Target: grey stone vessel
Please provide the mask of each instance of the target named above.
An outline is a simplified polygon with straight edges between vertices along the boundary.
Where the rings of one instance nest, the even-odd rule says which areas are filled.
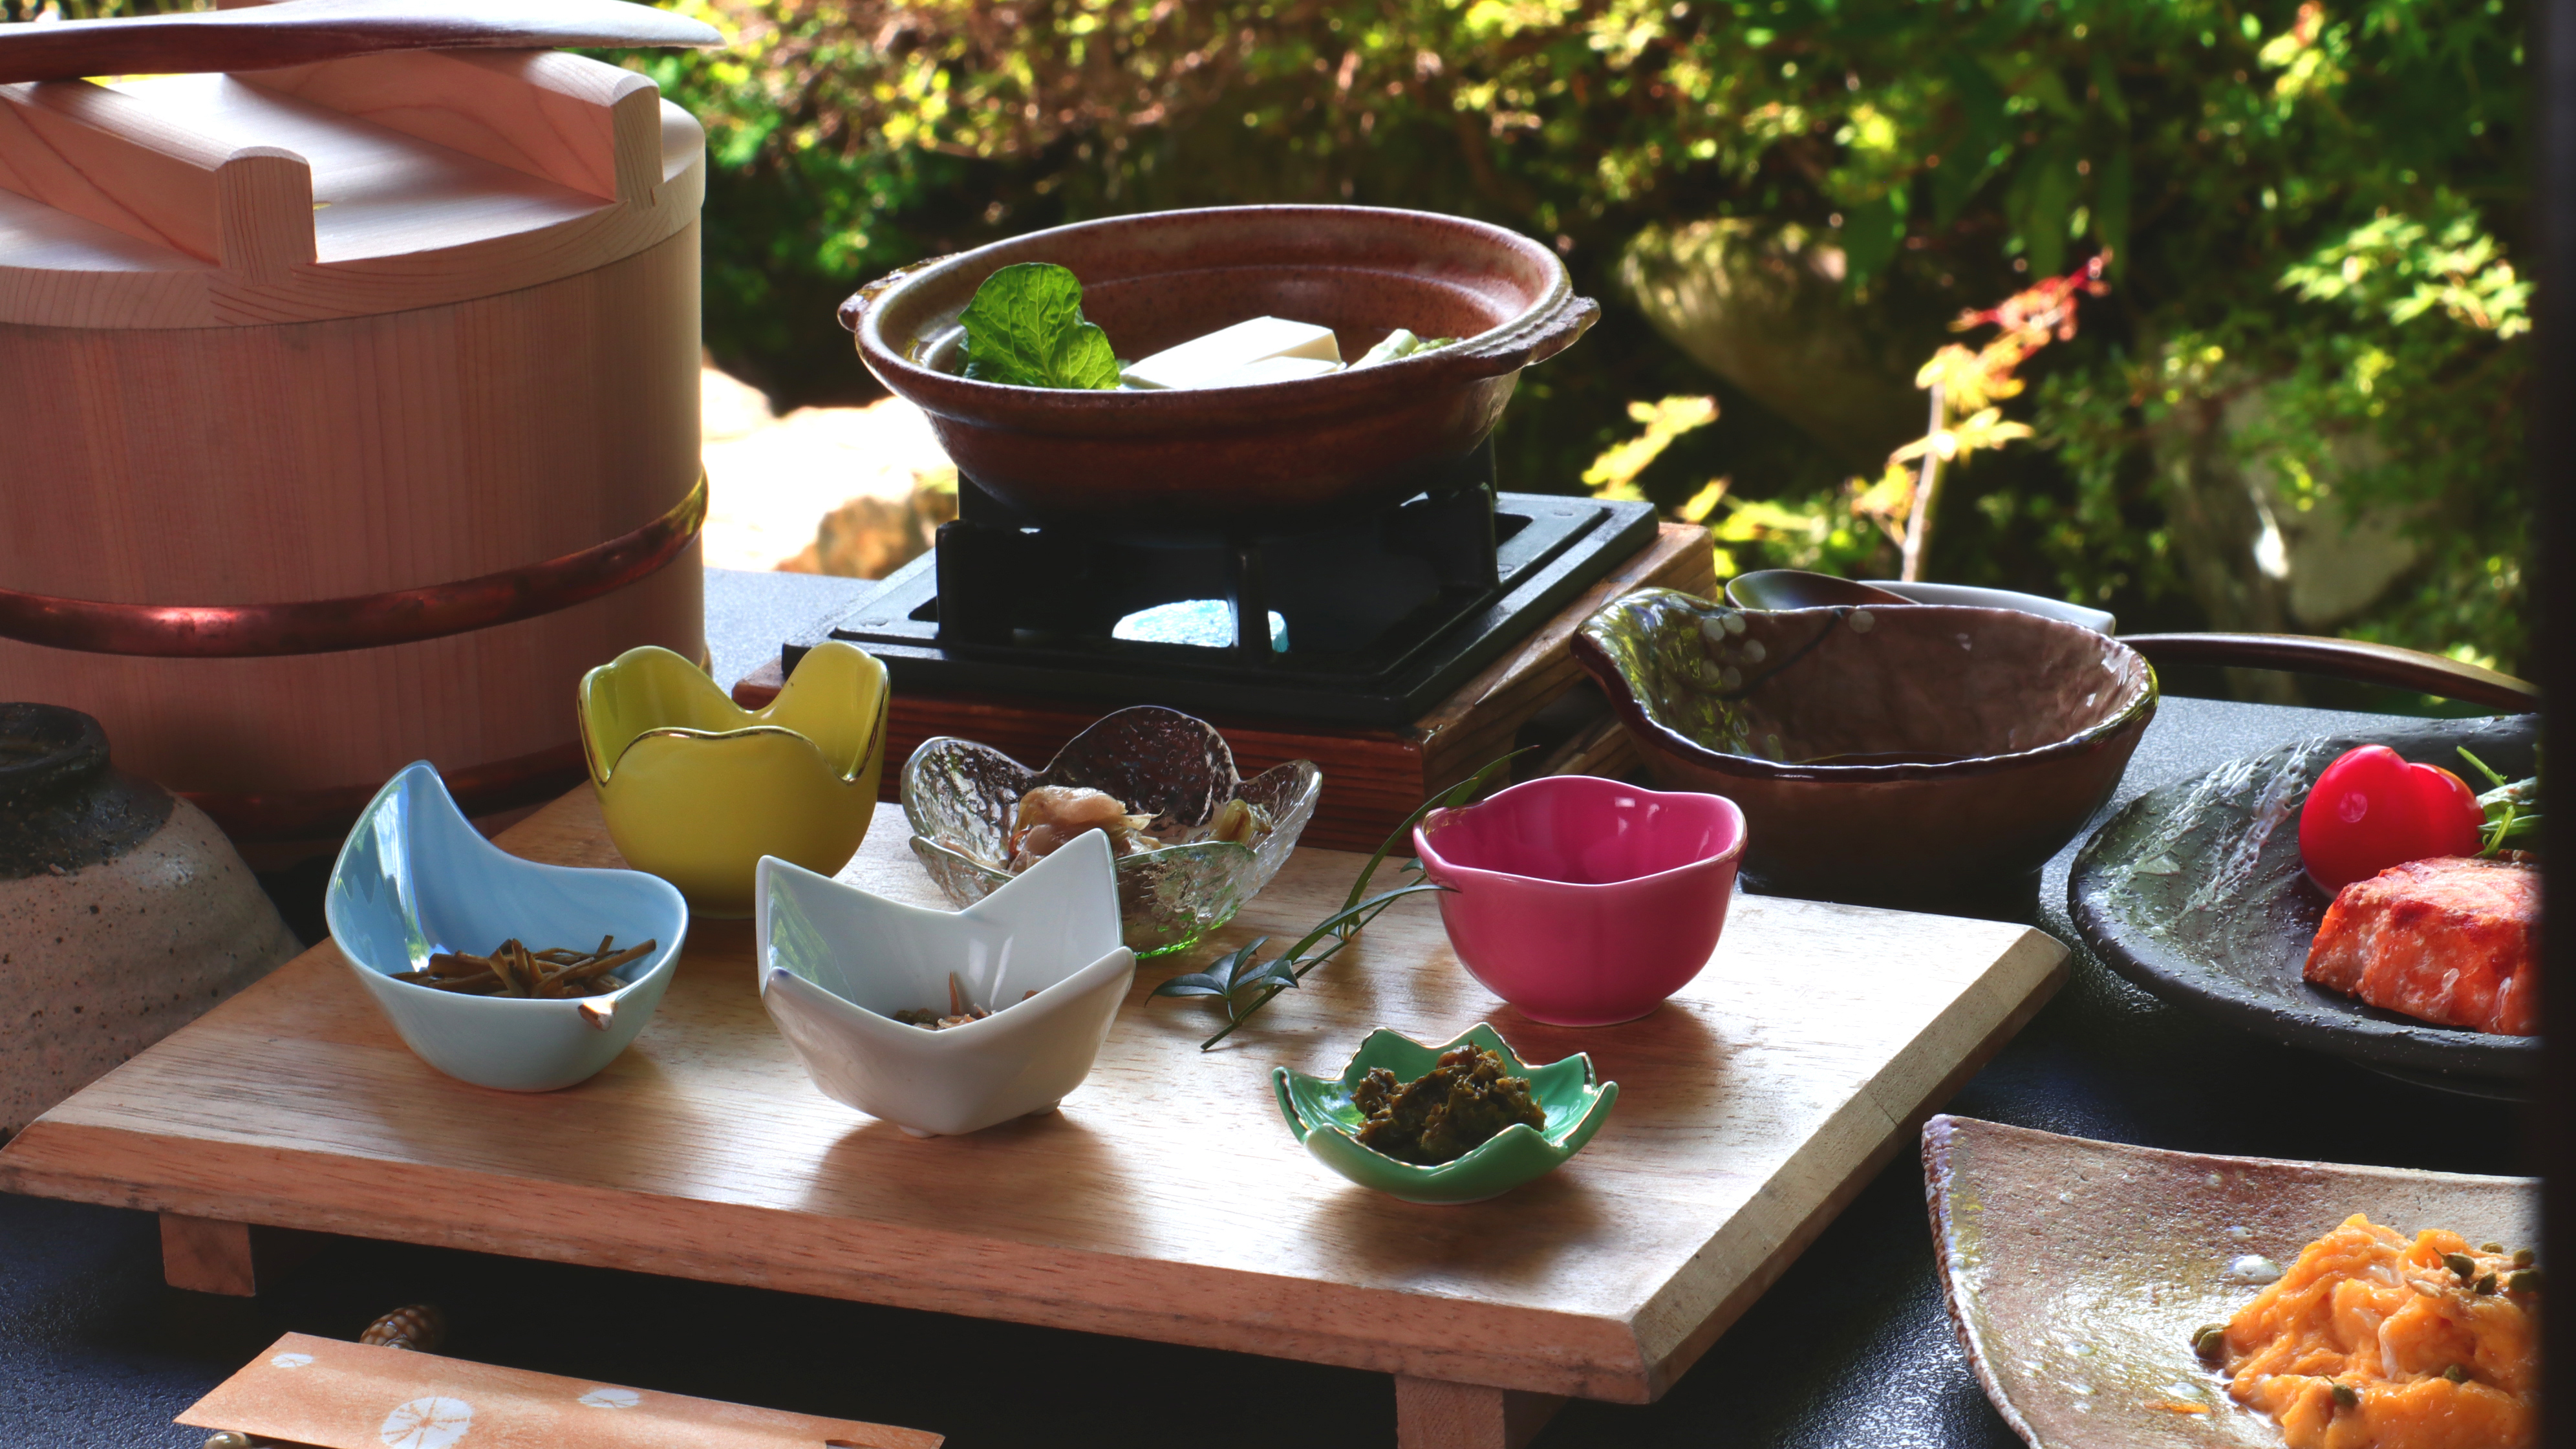
[[[298,953],[298,943],[231,843],[197,807],[111,767],[108,742],[96,719],[52,704],[0,704],[0,1141],[12,1136],[47,1109]]]

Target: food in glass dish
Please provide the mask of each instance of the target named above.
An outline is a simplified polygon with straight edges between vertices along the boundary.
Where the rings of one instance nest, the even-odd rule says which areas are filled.
[[[1009,855],[1004,867],[1015,875],[1088,830],[1099,829],[1108,834],[1114,859],[1171,845],[1210,840],[1255,846],[1272,826],[1266,810],[1236,798],[1223,804],[1202,831],[1159,825],[1155,817],[1130,813],[1126,805],[1107,793],[1086,787],[1040,786],[1024,794],[1014,814],[1006,839]],[[951,849],[965,849],[951,841]]]
[[[556,999],[611,994],[630,984],[609,973],[653,953],[659,943],[652,939],[622,951],[613,951],[614,936],[605,936],[594,951],[561,948],[531,951],[515,938],[506,940],[487,957],[458,952],[432,952],[424,969],[393,974],[393,979],[460,994],[543,999]]]
[[[1431,1167],[1456,1160],[1517,1122],[1544,1131],[1545,1115],[1532,1096],[1527,1077],[1507,1075],[1507,1064],[1499,1054],[1471,1043],[1459,1045],[1441,1055],[1432,1070],[1411,1083],[1401,1082],[1386,1068],[1372,1068],[1352,1092],[1351,1100],[1368,1118],[1354,1136],[1359,1143],[1395,1160]]]
[[[1153,817],[1128,813],[1126,805],[1103,791],[1083,787],[1043,786],[1028,791],[1018,804],[1006,840],[1010,852],[1006,868],[1017,874],[1090,829],[1106,831],[1115,857],[1152,849],[1164,843],[1147,833]]]
[[[2194,1346],[2226,1376],[2232,1398],[2276,1420],[2290,1449],[2524,1449],[2536,1441],[2541,1275],[2530,1249],[2509,1252],[2498,1242],[2473,1247],[2457,1233],[2429,1228],[2412,1239],[2357,1214],[2306,1246],[2295,1263],[2227,1323],[2207,1326],[2193,1335]]]
[[[2327,911],[2304,967],[2305,980],[2320,986],[2357,996],[2368,1004],[2434,1023],[2505,1035],[2532,1036],[2540,1031],[2539,976],[2540,873],[2524,860],[2450,856],[2404,862],[2343,888]]]

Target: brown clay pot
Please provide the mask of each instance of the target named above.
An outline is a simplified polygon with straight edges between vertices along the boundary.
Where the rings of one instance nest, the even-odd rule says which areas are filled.
[[[1400,500],[1423,486],[1427,470],[1471,453],[1497,423],[1522,368],[1568,347],[1599,316],[1596,302],[1575,295],[1562,262],[1544,245],[1485,223],[1425,213],[1335,206],[1260,206],[1157,213],[1062,226],[927,263],[863,288],[840,308],[869,368],[889,389],[924,408],[961,473],[1031,520],[1133,538],[1226,539],[1312,527]],[[1055,390],[991,384],[959,377],[959,314],[992,271],[1022,261],[1066,265],[1082,280],[1084,316],[1103,327],[1122,358],[1136,359],[1250,317],[1273,315],[1334,327],[1343,356],[1355,359],[1395,328],[1464,340],[1411,358],[1319,378],[1251,387],[1160,391]]]
[[[2028,877],[2068,842],[2113,790],[2155,709],[2156,679],[2146,661],[2118,641],[2076,625],[2015,611],[1945,606],[1744,611],[1674,590],[1644,590],[1616,601],[1586,621],[1571,643],[1576,657],[1600,684],[1663,788],[1704,790],[1730,797],[1748,818],[1745,870],[1767,890],[1850,901],[1937,903],[1946,893],[1984,894]]]

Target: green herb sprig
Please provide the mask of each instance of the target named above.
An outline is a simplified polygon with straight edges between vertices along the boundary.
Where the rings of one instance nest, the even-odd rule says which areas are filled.
[[[2477,796],[2486,820],[2481,855],[2490,859],[2509,849],[2536,848],[2541,828],[2540,781],[2535,760],[2535,773],[2526,779],[2510,782],[2465,747],[2458,747],[2457,753],[2493,787]]]
[[[1269,938],[1258,938],[1214,960],[1205,970],[1172,977],[1150,993],[1155,997],[1197,997],[1219,1000],[1227,1011],[1228,1023],[1201,1044],[1200,1051],[1210,1050],[1283,991],[1297,987],[1305,976],[1331,959],[1386,908],[1404,897],[1447,888],[1422,881],[1371,895],[1368,890],[1377,871],[1431,811],[1463,805],[1523,750],[1513,752],[1487,763],[1466,780],[1425,800],[1389,835],[1358,874],[1340,909],[1320,922],[1292,946],[1266,962],[1257,957]],[[1412,858],[1401,873],[1420,873],[1421,861]]]

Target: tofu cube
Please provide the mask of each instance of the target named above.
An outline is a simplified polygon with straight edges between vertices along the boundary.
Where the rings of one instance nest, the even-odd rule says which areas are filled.
[[[1138,361],[1124,370],[1123,380],[1132,387],[1169,389],[1241,384],[1228,376],[1256,364],[1291,358],[1325,363],[1327,371],[1337,369],[1341,362],[1336,337],[1330,328],[1272,317],[1259,317],[1210,333]]]
[[[1236,387],[1261,385],[1328,375],[1343,369],[1339,362],[1316,358],[1288,356],[1270,358],[1255,362],[1215,378],[1203,385],[1209,387]]]

